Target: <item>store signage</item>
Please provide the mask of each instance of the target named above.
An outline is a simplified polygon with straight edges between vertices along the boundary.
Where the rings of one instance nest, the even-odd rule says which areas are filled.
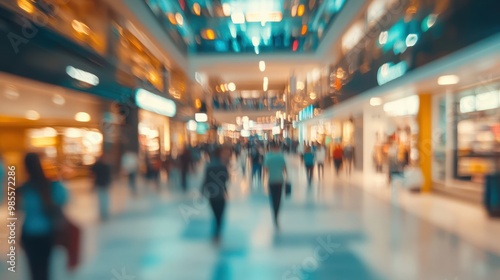
[[[175,116],[176,112],[176,106],[175,102],[171,100],[152,93],[144,89],[141,88],[136,90],[135,97],[136,103],[139,108],[169,117]]]
[[[395,65],[392,63],[386,63],[381,66],[378,70],[377,75],[377,81],[380,86],[398,78],[404,75],[408,70],[408,66],[405,60]]]
[[[67,66],[66,69],[66,73],[71,77],[77,80],[84,82],[93,86],[97,86],[99,83],[99,78],[95,75],[93,74],[71,66]]]

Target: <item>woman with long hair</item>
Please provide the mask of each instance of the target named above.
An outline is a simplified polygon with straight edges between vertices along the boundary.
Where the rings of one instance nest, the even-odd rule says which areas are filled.
[[[25,167],[28,174],[28,181],[21,186],[18,190],[18,197],[21,203],[20,208],[24,215],[24,222],[22,227],[21,242],[28,260],[31,277],[34,280],[49,280],[49,262],[54,245],[57,225],[56,216],[68,199],[68,194],[66,190],[60,183],[50,181],[44,173],[39,156],[34,153],[28,153],[25,157]]]

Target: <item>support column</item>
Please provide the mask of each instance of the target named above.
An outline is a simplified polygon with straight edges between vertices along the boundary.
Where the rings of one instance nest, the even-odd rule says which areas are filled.
[[[422,192],[427,192],[431,191],[432,187],[432,95],[425,93],[423,94],[419,94],[419,111],[417,117],[417,121],[419,129],[418,140],[417,144],[419,153],[419,165],[421,169],[424,179],[424,183],[422,187]]]

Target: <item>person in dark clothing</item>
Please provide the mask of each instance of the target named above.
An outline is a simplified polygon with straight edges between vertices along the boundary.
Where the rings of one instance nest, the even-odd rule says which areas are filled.
[[[254,146],[252,149],[251,156],[252,170],[252,174],[251,179],[253,180],[256,176],[257,178],[259,183],[261,181],[262,175],[263,151],[262,153],[260,146]]]
[[[26,255],[32,280],[50,280],[50,262],[52,251],[55,245],[55,237],[57,230],[57,221],[55,213],[59,211],[62,212],[62,207],[68,202],[68,191],[58,182],[53,182],[48,179],[44,172],[38,155],[33,153],[28,153],[25,158],[25,167],[29,177],[28,181],[16,190],[16,199],[19,199],[18,207],[24,214],[24,222],[22,228],[21,239],[21,243]]]
[[[309,186],[311,186],[313,174],[314,172],[314,166],[315,156],[310,147],[306,147],[305,151],[303,155],[303,161],[306,168],[307,181],[308,181]]]
[[[186,146],[183,152],[180,157],[181,169],[181,186],[183,191],[186,192],[187,190],[187,177],[189,170],[192,165],[192,156],[189,147]]]
[[[94,175],[94,187],[97,192],[99,204],[99,209],[100,217],[103,221],[107,219],[109,215],[109,189],[111,185],[112,181],[112,175],[111,166],[107,163],[103,157],[100,157],[96,162],[91,169]]]
[[[214,241],[219,243],[221,234],[223,214],[226,202],[227,190],[227,186],[226,186],[229,176],[227,165],[229,163],[231,151],[228,147],[223,147],[215,149],[214,156],[205,168],[204,179],[202,186],[202,194],[208,198],[215,220]]]

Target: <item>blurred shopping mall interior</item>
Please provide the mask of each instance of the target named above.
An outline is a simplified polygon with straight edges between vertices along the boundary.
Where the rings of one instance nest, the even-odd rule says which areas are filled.
[[[0,0],[0,203],[0,280],[165,280],[225,280],[324,279],[363,280],[500,280],[500,37],[500,0],[475,0]],[[36,239],[25,239],[38,221],[53,221],[43,208],[47,195],[33,187],[36,179],[27,162],[27,153],[37,154],[47,182],[63,187],[68,198],[59,207],[73,228],[64,246],[54,239],[45,258]],[[221,232],[217,232],[217,204],[201,192],[210,176],[208,169],[219,164],[227,170]],[[284,159],[287,173],[277,193],[268,185],[276,175],[276,153]],[[276,193],[281,197],[280,215],[272,216]],[[39,275],[35,264],[46,267],[49,279]]]

